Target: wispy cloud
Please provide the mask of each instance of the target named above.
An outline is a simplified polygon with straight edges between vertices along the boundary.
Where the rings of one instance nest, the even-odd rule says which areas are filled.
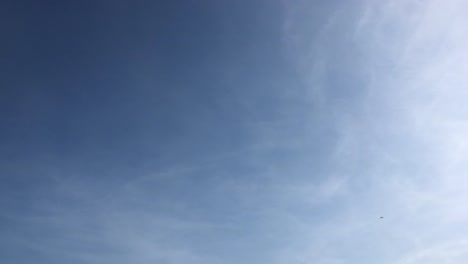
[[[192,69],[184,69],[175,86],[191,86],[196,79],[198,92],[189,93],[174,116],[161,114],[172,111],[171,100],[155,122],[162,122],[169,127],[146,125],[152,121],[152,106],[142,107],[137,115],[149,115],[141,123],[138,142],[148,142],[143,151],[131,157],[139,162],[127,162],[124,154],[117,160],[103,154],[71,161],[51,155],[48,159],[33,158],[3,166],[1,172],[13,175],[38,174],[9,182],[5,209],[0,214],[6,239],[0,240],[0,244],[29,252],[38,258],[38,263],[150,263],[377,263],[413,264],[426,263],[459,263],[468,261],[467,243],[468,191],[468,103],[468,50],[468,4],[462,0],[314,1],[285,1],[283,3],[285,17],[270,17],[273,22],[283,21],[281,32],[281,45],[285,59],[279,55],[273,59],[256,54],[259,65],[250,68],[244,63],[248,58],[231,61],[218,58],[206,61],[203,65],[215,62],[216,70],[209,67],[203,71],[221,73],[219,79],[211,80],[191,76]],[[229,17],[221,32],[234,27],[233,35],[221,40],[249,49],[238,34],[252,25],[237,28],[235,23],[244,19]],[[138,75],[141,82],[129,82],[155,93],[150,87],[167,85],[144,72]],[[241,55],[247,57],[263,49],[251,49],[242,54],[238,47],[222,47],[220,51],[234,49]],[[188,118],[194,104],[196,113],[190,121],[170,122],[165,119]],[[219,84],[228,86],[231,90],[199,90]],[[217,97],[202,107],[197,100],[205,96]],[[140,57],[133,63],[149,69],[153,62],[140,62]],[[175,88],[166,99],[178,97],[183,89]],[[138,146],[131,146],[117,151],[138,152]],[[261,64],[263,60],[278,62],[281,66]],[[266,44],[279,40],[267,34]],[[168,137],[172,130],[177,131],[179,137]],[[254,21],[268,20],[256,14]],[[179,57],[182,65],[191,60]],[[209,25],[203,12],[203,25]],[[182,37],[173,43],[183,42],[187,38]],[[10,258],[18,258],[12,250]],[[173,147],[178,149],[165,156]]]
[[[329,228],[330,236],[343,238],[341,242],[334,241],[326,245],[337,250],[314,258],[340,258],[349,260],[357,256],[356,252],[366,247],[374,249],[365,255],[361,254],[361,263],[378,259],[386,263],[395,263],[400,255],[413,254],[406,263],[424,263],[426,254],[434,250],[439,260],[454,261],[451,255],[456,255],[459,261],[467,257],[457,241],[467,235],[461,223],[468,217],[468,212],[462,204],[466,197],[467,182],[464,176],[467,172],[466,159],[468,152],[466,141],[468,111],[465,103],[468,98],[468,92],[464,87],[468,82],[466,71],[468,32],[465,26],[468,20],[464,14],[468,8],[466,2],[455,1],[388,1],[384,3],[368,1],[340,4],[348,10],[338,16],[330,15],[331,24],[323,25],[322,31],[306,31],[308,20],[303,17],[289,16],[287,26],[285,41],[300,41],[304,44],[306,38],[314,38],[313,44],[287,46],[303,56],[298,62],[304,77],[313,86],[309,89],[318,90],[329,97],[322,100],[328,102],[322,106],[336,112],[337,128],[341,130],[339,143],[336,147],[337,159],[348,159],[350,166],[341,168],[351,177],[349,197],[354,203],[349,205],[345,214],[346,222],[330,219],[332,226],[343,224],[349,228],[349,236]],[[363,78],[364,92],[358,104],[345,110],[329,98],[336,96],[324,80],[337,77],[328,73],[335,70],[350,71],[355,78]],[[378,213],[389,214],[384,227],[392,232],[384,232],[354,214]],[[348,49],[345,53],[359,54],[351,64],[346,56],[334,59],[333,53],[338,51],[328,48],[337,42],[345,43]],[[309,10],[309,15],[313,15],[318,6],[313,3],[302,2],[292,6],[291,10]],[[363,89],[350,82],[341,84],[350,90]],[[435,243],[444,244],[440,250],[431,247]],[[352,241],[363,241],[359,249]],[[328,66],[316,68],[315,63]],[[421,253],[421,248],[428,248],[425,253]],[[320,49],[316,43],[323,43]]]

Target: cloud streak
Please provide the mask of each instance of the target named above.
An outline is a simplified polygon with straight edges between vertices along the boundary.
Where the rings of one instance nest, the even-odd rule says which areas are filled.
[[[398,256],[409,255],[402,263],[425,263],[433,250],[440,261],[461,261],[466,258],[463,250],[457,250],[466,234],[462,224],[468,216],[468,212],[462,204],[466,197],[467,182],[464,176],[467,170],[466,159],[467,111],[464,103],[468,98],[466,90],[466,49],[468,34],[464,25],[468,22],[463,14],[467,7],[466,2],[456,1],[388,1],[384,3],[368,1],[340,4],[348,12],[329,16],[332,23],[324,24],[321,31],[311,34],[303,17],[290,16],[287,25],[285,41],[313,42],[313,45],[290,45],[286,47],[304,56],[297,62],[305,79],[311,84],[310,88],[328,96],[320,101],[328,102],[322,106],[336,112],[341,141],[336,148],[337,160],[349,160],[349,167],[343,167],[345,174],[351,175],[349,197],[354,203],[345,209],[344,217],[349,221],[339,222],[335,219],[330,219],[332,226],[343,224],[347,231],[329,229],[330,237],[340,238],[341,244],[331,238],[327,246],[337,250],[327,254],[310,257],[311,261],[318,259],[340,263],[357,260],[361,263],[372,263],[376,261],[387,263],[399,263]],[[361,78],[365,88],[357,106],[348,107],[344,113],[341,105],[334,105],[332,87],[326,84],[327,78],[337,77],[329,74],[337,68],[342,72],[351,71],[353,77]],[[349,63],[346,55],[335,60],[334,54],[338,51],[327,48],[337,42],[344,43],[349,49],[344,53],[361,54]],[[385,221],[385,231],[378,229],[365,218],[379,211],[389,215]],[[304,1],[290,7],[312,16],[317,7],[314,3]],[[351,81],[344,85],[350,90],[357,89]],[[366,248],[373,248],[364,255],[356,254]],[[328,66],[316,67],[317,63]]]
[[[386,263],[393,264],[456,263],[467,262],[468,209],[463,202],[468,199],[468,137],[467,77],[468,55],[467,5],[463,0],[389,1],[330,1],[302,1],[282,1],[282,11],[255,17],[249,25],[239,26],[242,20],[230,15],[218,25],[205,20],[211,13],[202,8],[200,23],[234,33],[212,41],[205,32],[203,41],[218,55],[231,48],[235,54],[205,61],[206,69],[185,68],[173,83],[156,80],[146,72],[129,83],[146,88],[139,92],[151,98],[160,93],[152,86],[167,86],[172,88],[161,108],[152,108],[159,102],[134,96],[129,108],[138,105],[136,114],[140,131],[129,134],[128,146],[109,147],[121,137],[110,138],[108,144],[81,151],[87,153],[67,159],[53,155],[47,158],[25,158],[15,163],[2,162],[1,173],[20,177],[7,179],[3,195],[5,208],[0,214],[4,238],[0,243],[11,250],[3,251],[9,260],[29,260],[21,251],[29,252],[38,263],[271,263]],[[171,48],[163,47],[170,55],[177,43],[187,41],[182,37],[174,37]],[[199,64],[185,57],[176,59],[174,65]],[[139,57],[131,63],[150,69],[150,62]],[[279,48],[283,54],[268,53],[267,43]],[[105,132],[99,131],[100,136],[84,142],[99,144]],[[276,26],[255,31],[256,23]],[[216,46],[233,40],[237,41],[232,47]],[[202,75],[212,70],[221,76]],[[222,90],[201,87],[227,86]],[[116,158],[108,153],[126,152]],[[172,116],[163,114],[176,110],[180,111]],[[272,37],[265,31],[282,33]],[[177,68],[170,63],[168,72]],[[178,87],[190,87],[190,93]],[[239,31],[248,31],[240,38]],[[197,52],[184,50],[186,55]]]

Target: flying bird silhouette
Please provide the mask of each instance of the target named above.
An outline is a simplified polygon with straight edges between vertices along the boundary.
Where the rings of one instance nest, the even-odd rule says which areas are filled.
[[[384,217],[382,216],[380,216],[380,219],[384,219]]]

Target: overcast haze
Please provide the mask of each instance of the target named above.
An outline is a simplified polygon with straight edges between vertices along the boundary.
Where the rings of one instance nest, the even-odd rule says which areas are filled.
[[[310,1],[305,0],[197,1],[101,1],[5,1],[1,4],[0,139],[0,259],[6,263],[87,263],[144,264],[148,263],[189,264],[247,263],[394,264],[468,263],[468,2],[461,0]]]

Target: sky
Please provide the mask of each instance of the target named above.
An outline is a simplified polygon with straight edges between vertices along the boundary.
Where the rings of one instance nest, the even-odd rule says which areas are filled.
[[[468,263],[468,86],[468,2],[461,0],[332,0],[248,0],[230,1],[200,0],[149,1],[101,0],[97,1],[5,1],[0,9],[1,34],[0,111],[0,256],[4,263],[11,263],[216,264],[220,263],[325,264],[369,263],[395,264]]]

